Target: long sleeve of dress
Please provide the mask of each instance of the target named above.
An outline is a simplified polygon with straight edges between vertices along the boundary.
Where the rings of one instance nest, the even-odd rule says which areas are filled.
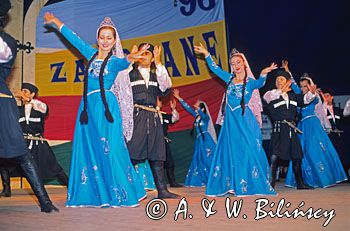
[[[206,61],[208,66],[211,71],[221,79],[227,83],[228,83],[232,75],[232,74],[221,69],[215,62],[212,58],[210,54],[207,56],[206,57]]]
[[[188,112],[194,117],[198,116],[197,115],[194,109],[190,106],[182,99],[180,100],[179,101],[187,112]]]
[[[249,78],[249,81],[252,89],[257,89],[261,88],[265,85],[266,81],[266,76],[260,76],[259,79],[255,80],[256,79]]]
[[[294,80],[294,78],[292,81],[291,88],[294,92],[296,94],[300,94],[303,92],[301,90]]]
[[[119,71],[120,70],[124,70],[129,68],[130,67],[130,63],[127,58],[128,57],[123,57],[125,58],[116,58],[117,63]],[[127,74],[128,73],[131,71],[127,70]]]
[[[314,100],[315,102],[317,98],[317,103],[315,105],[315,113],[319,119],[323,128],[326,130],[327,130],[331,129],[331,125],[327,117],[327,114],[324,109],[323,106],[322,102],[319,95],[317,95],[315,100]]]
[[[208,115],[203,112],[203,111],[199,109],[198,112],[198,113],[200,116],[202,120],[207,122],[209,119]]]
[[[316,95],[312,93],[310,91],[305,94],[304,95],[303,100],[304,104],[309,104],[315,100],[316,96]]]
[[[305,94],[296,94],[296,99],[298,106],[301,106],[302,107],[311,103],[315,100],[316,95],[312,93],[310,91]]]
[[[94,48],[89,44],[84,41],[74,32],[68,27],[65,25],[63,25],[60,29],[61,34],[76,48],[77,48],[80,53],[87,59],[89,60],[97,50]]]

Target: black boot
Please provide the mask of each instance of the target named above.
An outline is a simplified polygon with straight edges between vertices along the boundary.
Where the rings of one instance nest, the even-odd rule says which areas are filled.
[[[68,186],[68,181],[69,183],[68,177],[64,171],[63,168],[60,173],[56,175],[58,181],[61,185]]]
[[[161,199],[167,198],[171,198],[175,199],[180,198],[180,196],[176,194],[172,193],[167,190],[167,186],[165,182],[164,171],[164,162],[162,161],[150,161],[150,165],[154,179],[158,193],[158,198]]]
[[[275,188],[276,180],[277,171],[278,163],[278,156],[276,155],[271,155],[270,160],[270,165],[272,176],[271,185],[274,189]]]
[[[170,185],[170,187],[184,187],[183,185],[176,182],[176,180],[174,172],[174,167],[169,167],[171,168],[166,168],[166,170],[168,181]]]
[[[308,185],[304,183],[302,176],[301,166],[302,160],[303,159],[295,159],[297,160],[293,160],[292,163],[293,172],[295,176],[295,179],[297,184],[297,188],[298,190],[309,189],[314,189]]]
[[[2,182],[3,187],[3,191],[0,193],[0,197],[11,197],[11,192],[10,177],[9,170],[5,168],[1,168],[1,172],[0,170]]]
[[[31,156],[28,154],[16,158],[18,161],[33,191],[36,196],[37,197],[41,208],[41,212],[50,213],[54,211],[59,212],[59,211],[52,203],[47,193],[39,176],[37,167]]]

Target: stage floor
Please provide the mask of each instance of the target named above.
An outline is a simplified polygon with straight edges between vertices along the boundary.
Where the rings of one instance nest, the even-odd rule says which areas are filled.
[[[278,196],[245,197],[241,198],[230,196],[231,206],[227,209],[230,211],[235,201],[238,209],[240,199],[242,199],[241,210],[235,219],[234,215],[229,219],[225,204],[226,197],[218,198],[206,198],[210,201],[216,199],[211,211],[217,210],[215,214],[207,218],[201,203],[204,197],[204,188],[181,188],[172,190],[186,198],[187,206],[187,219],[183,218],[184,212],[180,213],[176,222],[174,218],[178,207],[184,211],[185,205],[179,206],[180,200],[166,200],[168,212],[162,219],[152,220],[147,216],[146,209],[148,203],[156,196],[155,192],[148,192],[148,198],[142,201],[139,207],[133,208],[65,208],[66,188],[60,187],[47,187],[49,193],[56,206],[60,209],[60,213],[46,214],[40,212],[33,194],[29,195],[30,191],[18,189],[14,190],[12,198],[0,198],[0,230],[85,230],[216,230],[235,230],[240,231],[251,230],[256,231],[261,230],[278,231],[299,230],[303,231],[312,230],[337,230],[341,231],[350,230],[350,184],[345,183],[326,189],[304,190],[297,190],[283,187],[280,183],[277,187]],[[276,215],[277,206],[282,204],[284,198],[285,202],[283,208],[279,211],[282,216],[287,209],[290,213],[297,208],[305,212],[312,206],[313,211],[309,218],[299,216],[295,219],[292,217],[272,218],[268,216],[262,218],[268,211]],[[255,201],[262,198],[269,199],[269,205],[263,206],[263,200]],[[204,202],[208,211],[210,206]],[[335,215],[331,219],[332,209]],[[328,221],[328,226],[322,227]],[[287,202],[291,203],[288,209]],[[315,213],[318,208],[322,210]]]

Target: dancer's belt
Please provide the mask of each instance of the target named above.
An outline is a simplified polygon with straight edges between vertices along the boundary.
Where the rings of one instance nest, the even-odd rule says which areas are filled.
[[[44,138],[43,138],[40,133],[38,134],[33,134],[35,135],[31,134],[23,134],[24,138],[28,140],[43,141],[41,142],[46,141],[48,140]]]
[[[13,98],[13,96],[12,95],[8,95],[3,93],[0,93],[0,98]]]
[[[294,122],[292,122],[285,120],[281,120],[283,121],[275,121],[275,124],[278,124],[282,123],[287,125],[295,131],[293,132],[296,132],[302,134],[304,133],[297,127],[296,126]]]
[[[158,112],[162,114],[166,114],[166,112],[160,111],[156,109],[152,106],[146,106],[142,105],[134,104],[134,107],[137,108],[147,111],[154,112],[154,113],[158,113]]]
[[[333,133],[340,134],[344,132],[344,131],[337,129],[332,129],[328,130],[328,133]]]
[[[28,146],[28,149],[31,150],[33,146],[33,144],[35,141],[37,146],[39,141],[43,144],[44,141],[47,141],[47,139],[43,138],[40,133],[36,134],[26,134],[24,133],[23,135],[25,140],[30,140],[30,142]]]
[[[302,134],[304,133],[298,128],[297,128],[293,122],[290,122],[286,120],[284,120],[280,122],[287,124],[290,128],[294,129],[294,131],[299,133]]]

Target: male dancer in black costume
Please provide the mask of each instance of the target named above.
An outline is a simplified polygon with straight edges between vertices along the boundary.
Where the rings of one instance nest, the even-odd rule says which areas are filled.
[[[26,177],[40,203],[41,211],[48,213],[55,211],[59,211],[52,203],[45,189],[39,176],[37,167],[34,161],[31,157],[25,143],[21,127],[18,122],[19,116],[18,109],[14,97],[6,84],[6,80],[10,74],[16,57],[17,49],[16,40],[11,36],[2,30],[5,25],[7,14],[11,7],[11,4],[9,0],[1,0],[0,5],[0,106],[1,110],[0,117],[0,158],[15,158],[18,162],[23,170]]]
[[[163,104],[162,101],[161,97],[157,97],[157,108],[160,119],[163,129],[165,146],[166,148],[166,160],[164,164],[164,165],[166,172],[167,177],[170,187],[182,187],[184,186],[176,182],[175,173],[175,165],[173,157],[171,151],[170,146],[170,142],[171,144],[172,140],[168,138],[168,129],[169,125],[173,124],[179,120],[179,114],[177,110],[176,109],[176,103],[175,99],[170,101],[170,106],[172,111],[171,114],[166,113],[166,114],[160,112]]]
[[[149,161],[152,172],[158,193],[158,198],[179,198],[179,196],[167,190],[164,173],[164,162],[166,159],[166,150],[164,141],[164,137],[162,125],[156,107],[157,96],[167,95],[172,84],[168,73],[166,69],[160,62],[160,57],[161,47],[150,45],[149,49],[143,54],[143,59],[142,59],[134,64],[133,69],[129,74],[133,93],[134,107],[134,126],[133,135],[131,139],[127,144],[133,166],[146,160]],[[138,49],[140,49],[144,44],[141,44]]]
[[[39,90],[36,86],[30,83],[23,83],[22,88],[19,94],[24,105],[18,107],[20,115],[19,121],[29,150],[37,165],[41,179],[57,178],[58,181],[63,185],[68,186],[68,178],[64,171],[57,161],[53,152],[47,141],[43,136],[44,130],[45,119],[48,114],[48,106],[43,102],[35,98],[37,95]],[[11,196],[10,179],[10,175],[15,174],[14,176],[21,175],[21,171],[12,171],[12,169],[17,170],[17,164],[8,162],[8,166],[0,167],[0,171],[3,185],[3,191],[0,195],[8,197]]]
[[[267,107],[270,113],[270,117],[272,121],[272,131],[270,145],[270,165],[272,173],[272,179],[271,186],[275,187],[277,168],[279,159],[288,160],[292,160],[292,166],[295,176],[297,184],[297,189],[310,189],[311,187],[305,184],[302,177],[301,165],[303,156],[302,148],[297,133],[301,131],[296,127],[297,115],[297,107],[301,107],[306,104],[309,104],[315,97],[316,86],[305,95],[299,94],[295,94],[290,87],[292,83],[291,76],[284,68],[274,70],[270,73],[276,80],[275,84],[277,89],[270,90],[264,94],[264,100],[268,103]]]
[[[334,103],[333,98],[334,100],[334,94],[333,90],[328,88],[329,89],[322,89],[321,95],[323,100],[323,106],[327,116],[327,118],[331,126],[331,129],[327,130],[328,135],[337,152],[346,173],[349,180],[350,162],[350,153],[346,147],[345,141],[348,140],[350,136],[348,131],[344,129],[344,122],[345,118],[343,116],[343,112],[340,107],[337,107]]]

